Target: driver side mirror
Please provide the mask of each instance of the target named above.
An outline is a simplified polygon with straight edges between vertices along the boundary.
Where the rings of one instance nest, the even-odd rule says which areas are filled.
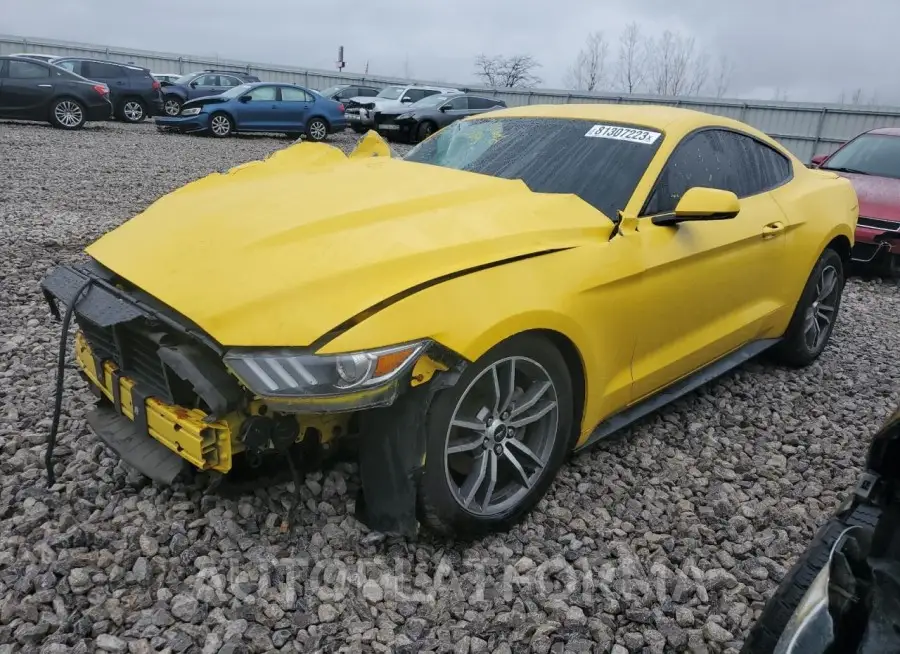
[[[714,221],[731,219],[738,215],[740,208],[740,201],[733,192],[724,190],[704,187],[693,187],[684,194],[675,208],[674,212],[657,215],[651,219],[653,224],[667,226],[689,221]]]
[[[238,98],[239,102],[244,103],[250,102],[253,98],[249,95],[243,95]]]
[[[412,98],[408,96],[403,96],[405,97],[401,98],[401,103],[410,103],[412,102]]]
[[[827,159],[829,155],[821,154],[820,155],[816,155],[811,158],[811,164],[810,162],[811,167],[820,167]]]
[[[196,88],[198,84],[198,82],[197,81],[193,81],[190,83],[190,87],[192,88]]]
[[[440,107],[440,111],[443,112],[445,112],[453,108],[448,104],[445,104]]]

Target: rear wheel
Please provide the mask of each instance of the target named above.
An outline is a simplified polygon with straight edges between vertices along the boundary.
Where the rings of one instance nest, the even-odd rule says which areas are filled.
[[[234,128],[233,122],[229,116],[222,112],[216,112],[210,118],[210,132],[214,137],[223,138],[230,136],[233,132]]]
[[[572,381],[563,357],[551,342],[538,336],[527,334],[514,337],[494,347],[468,368],[453,387],[440,392],[432,402],[426,423],[426,458],[419,482],[420,511],[424,523],[436,531],[457,536],[475,536],[510,527],[525,516],[546,492],[572,445],[573,420]]]
[[[146,108],[141,100],[133,98],[129,98],[122,102],[118,112],[119,118],[126,122],[133,123],[138,123],[144,120],[147,115]]]
[[[85,110],[82,104],[73,98],[61,98],[52,105],[50,113],[50,121],[53,126],[63,129],[70,130],[82,128],[86,120]]]
[[[817,262],[808,280],[783,339],[773,350],[772,354],[779,361],[790,366],[801,367],[811,364],[822,352],[830,339],[839,310],[845,279],[842,259],[837,252],[829,248],[824,251]]]

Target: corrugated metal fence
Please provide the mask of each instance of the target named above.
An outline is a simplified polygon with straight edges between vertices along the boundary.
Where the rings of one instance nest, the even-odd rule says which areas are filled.
[[[767,133],[781,142],[805,162],[817,154],[830,153],[841,143],[861,132],[875,127],[900,126],[900,108],[895,107],[738,100],[574,92],[548,89],[522,90],[500,89],[461,85],[466,88],[501,98],[510,106],[552,103],[579,103],[583,102],[657,104],[681,106],[741,120]],[[333,84],[366,82],[375,85],[408,83],[412,80],[308,69],[297,67],[120,48],[98,45],[0,35],[0,54],[27,52],[84,56],[136,64],[149,68],[155,72],[184,73],[210,67],[225,67],[257,75],[264,80],[294,83],[320,90]],[[439,86],[453,86],[442,81]]]

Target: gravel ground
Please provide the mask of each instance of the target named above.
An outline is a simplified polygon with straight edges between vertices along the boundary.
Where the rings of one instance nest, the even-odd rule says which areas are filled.
[[[50,319],[37,285],[50,266],[79,259],[82,247],[165,193],[203,174],[261,157],[290,143],[283,138],[251,137],[225,140],[159,134],[151,127],[108,124],[69,134],[38,125],[0,123],[0,450],[0,652],[239,652],[294,651],[589,652],[735,651],[766,599],[812,535],[855,482],[869,439],[899,400],[900,287],[895,283],[854,279],[849,283],[833,342],[818,363],[799,373],[753,363],[644,421],[625,438],[577,457],[567,465],[532,517],[515,530],[466,547],[425,537],[418,542],[367,542],[351,511],[358,479],[351,463],[311,475],[305,481],[303,525],[292,538],[277,527],[293,487],[288,484],[229,500],[190,488],[156,489],[117,464],[91,436],[83,418],[91,398],[71,371],[66,380],[57,486],[45,489],[42,456],[50,422],[58,325]],[[350,133],[331,141],[345,148],[355,142]]]

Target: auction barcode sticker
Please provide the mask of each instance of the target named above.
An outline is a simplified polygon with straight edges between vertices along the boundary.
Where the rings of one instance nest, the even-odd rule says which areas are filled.
[[[586,137],[603,138],[649,144],[653,144],[661,135],[661,133],[653,131],[609,125],[593,125],[585,135]]]

